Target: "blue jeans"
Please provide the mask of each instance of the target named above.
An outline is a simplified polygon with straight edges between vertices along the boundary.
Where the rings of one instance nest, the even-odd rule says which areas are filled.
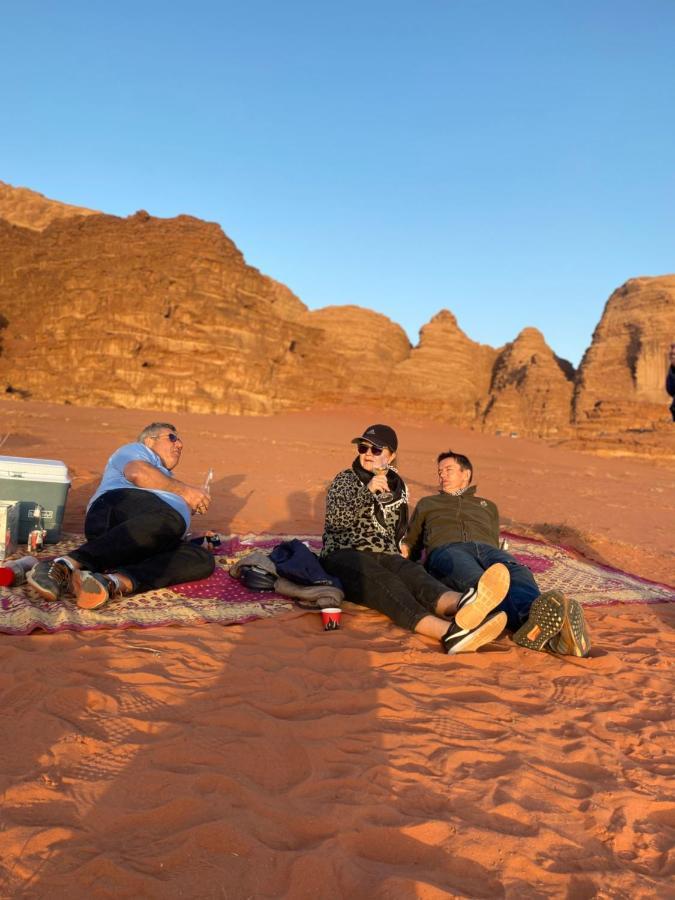
[[[430,574],[452,589],[461,592],[475,586],[483,573],[491,565],[500,562],[508,567],[511,579],[509,591],[497,610],[506,612],[509,628],[515,632],[527,619],[533,600],[541,593],[530,570],[526,566],[519,564],[511,554],[482,542],[459,542],[445,544],[435,549],[430,554],[426,566]]]

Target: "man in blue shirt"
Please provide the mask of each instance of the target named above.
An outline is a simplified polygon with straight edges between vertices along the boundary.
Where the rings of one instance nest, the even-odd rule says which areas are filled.
[[[85,609],[97,609],[113,597],[208,577],[214,569],[214,560],[209,552],[182,539],[189,527],[192,513],[205,513],[211,500],[207,490],[178,481],[172,474],[181,457],[183,444],[173,424],[156,422],[143,429],[136,442],[120,447],[109,459],[98,488],[88,506],[85,521],[86,542],[66,556],[38,563],[27,576],[28,582],[46,599],[55,601],[65,594],[74,594],[78,606]]]

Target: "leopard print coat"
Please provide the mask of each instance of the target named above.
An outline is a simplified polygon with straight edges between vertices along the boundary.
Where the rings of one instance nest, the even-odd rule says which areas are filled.
[[[360,480],[352,468],[339,472],[329,487],[327,495],[322,557],[337,550],[350,549],[396,554],[400,552],[395,536],[400,507],[408,502],[408,491],[404,483],[400,498],[382,505]],[[380,507],[384,520],[384,527],[375,516],[376,504]]]

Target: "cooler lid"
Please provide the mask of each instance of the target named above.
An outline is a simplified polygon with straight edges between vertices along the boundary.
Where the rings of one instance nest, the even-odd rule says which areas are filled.
[[[0,456],[0,479],[44,482],[70,483],[68,469],[64,462],[57,460],[53,460]]]

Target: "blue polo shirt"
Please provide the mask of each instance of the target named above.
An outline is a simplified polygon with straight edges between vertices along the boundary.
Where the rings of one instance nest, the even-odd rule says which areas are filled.
[[[150,490],[180,514],[186,523],[186,529],[190,527],[191,514],[187,503],[183,498],[172,492],[154,489],[140,488],[128,480],[124,475],[124,469],[132,461],[143,461],[153,466],[169,478],[173,477],[172,473],[163,465],[159,456],[139,441],[123,446],[114,452],[108,461],[98,488],[90,500],[86,510],[88,510],[96,499],[108,491],[120,489]]]

